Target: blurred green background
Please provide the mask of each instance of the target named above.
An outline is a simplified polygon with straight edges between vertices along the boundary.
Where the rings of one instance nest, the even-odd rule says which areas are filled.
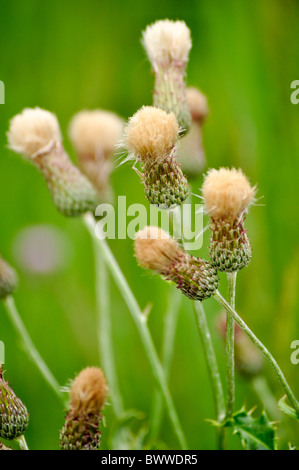
[[[141,105],[152,103],[153,78],[140,41],[141,31],[152,21],[165,18],[185,20],[192,33],[193,44],[188,69],[188,84],[200,87],[209,98],[210,114],[205,126],[204,138],[209,167],[240,166],[257,186],[260,206],[253,207],[246,219],[254,254],[251,265],[238,276],[237,309],[274,354],[298,396],[299,392],[298,366],[290,363],[290,342],[299,338],[298,285],[299,270],[298,223],[299,107],[290,103],[290,83],[299,77],[299,9],[297,0],[216,1],[212,0],[122,2],[87,0],[41,2],[37,0],[15,1],[1,3],[0,28],[1,67],[0,76],[6,87],[6,104],[0,106],[0,216],[0,252],[19,270],[20,286],[15,298],[23,318],[35,343],[59,381],[64,384],[86,365],[99,365],[95,324],[94,267],[90,239],[80,220],[68,220],[57,214],[41,175],[6,148],[6,134],[9,119],[25,107],[39,106],[57,113],[64,136],[66,148],[72,152],[66,133],[71,116],[83,108],[101,108],[113,110],[128,119]],[[183,298],[170,384],[190,449],[214,449],[214,431],[206,419],[214,417],[212,395],[194,318],[188,300]],[[34,449],[58,449],[58,431],[64,422],[64,410],[37,370],[22,350],[4,310],[0,304],[1,325],[0,338],[6,345],[6,375],[30,411],[31,423],[26,435],[29,446]],[[154,390],[152,375],[135,327],[116,287],[112,285],[112,311],[115,351],[122,392],[126,406],[149,413]],[[63,230],[67,238],[70,255],[63,268],[51,275],[35,275],[24,270],[15,253],[15,241],[21,229],[35,224],[51,224]],[[117,240],[109,242],[142,307],[152,301],[153,307],[149,322],[156,345],[160,349],[168,289],[166,283],[139,268],[134,258],[131,240]],[[128,203],[145,202],[141,183],[128,164],[116,169],[112,177],[116,195],[127,195]],[[224,369],[224,348],[214,325],[220,306],[212,299],[204,303],[207,312],[223,375]],[[247,382],[238,376],[236,406],[261,404]],[[299,425],[286,417],[279,442],[285,448],[289,440],[299,447]],[[166,418],[160,436],[169,448],[177,448],[177,441]],[[268,366],[266,371],[273,393],[279,398],[284,394]],[[106,411],[107,430],[103,433],[103,448],[113,419],[111,408]],[[199,193],[202,177],[193,182],[193,191]],[[207,256],[208,233],[200,255]],[[231,448],[241,448],[238,440],[233,438]],[[222,275],[221,290],[225,293],[225,279]]]

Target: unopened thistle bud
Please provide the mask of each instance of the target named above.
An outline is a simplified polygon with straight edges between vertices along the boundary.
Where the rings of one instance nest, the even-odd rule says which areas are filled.
[[[264,365],[264,360],[262,355],[260,351],[252,342],[236,322],[235,325],[235,359],[236,367],[239,373],[245,377],[250,378],[258,375],[262,372]],[[217,326],[220,334],[224,341],[226,338],[226,314],[220,316],[217,320]]]
[[[167,279],[174,282],[184,295],[193,300],[201,301],[210,297],[214,294],[218,286],[218,278],[216,270],[210,266],[209,262],[202,259],[196,258],[183,251],[175,240],[171,238],[168,234],[161,229],[151,226],[143,229],[136,234],[135,245],[135,255],[140,265],[147,269],[153,270]]]
[[[22,435],[23,435],[27,428],[29,423],[29,415],[27,409],[20,399],[16,395],[12,389],[4,379],[2,370],[0,367],[0,437],[10,440],[17,438]]]
[[[130,154],[130,158],[141,162],[143,169],[142,179],[145,189],[145,195],[149,202],[162,208],[169,208],[173,206],[182,204],[188,196],[189,190],[188,183],[176,159],[176,143],[178,136],[178,124],[174,114],[169,114],[159,108],[151,107],[142,107],[130,120],[125,130],[124,145],[128,150]]]
[[[106,202],[112,199],[111,189],[109,179],[113,165],[112,158],[116,151],[116,146],[121,138],[124,124],[122,119],[115,114],[111,112],[100,110],[95,110],[91,111],[82,111],[75,115],[70,124],[69,133],[71,141],[78,155],[80,168],[81,170],[93,184],[99,195],[101,201]]]
[[[78,216],[90,210],[93,211],[97,204],[97,197],[96,192],[88,180],[71,162],[62,145],[62,140],[59,125],[55,115],[45,110],[38,108],[32,109],[24,109],[22,113],[16,116],[11,120],[9,130],[7,135],[10,149],[22,155],[30,161],[42,172],[52,196],[53,201],[57,209],[66,216]]]
[[[184,76],[188,60],[189,53],[192,45],[190,31],[184,21],[172,21],[167,19],[158,21],[153,24],[148,26],[143,33],[142,42],[154,72],[155,76],[154,106],[161,108],[168,112],[174,112],[177,118],[180,128],[180,134],[182,135],[188,132],[190,126],[191,120],[190,112],[186,96]]]
[[[0,256],[0,299],[2,299],[10,295],[16,290],[18,282],[17,275],[13,268]]]
[[[221,168],[218,170],[213,169],[208,172],[203,183],[202,190],[205,207],[211,218],[211,227],[212,233],[210,245],[210,250],[211,264],[220,271],[233,272],[238,271],[247,266],[251,258],[251,246],[246,232],[244,228],[244,222],[245,214],[250,204],[254,202],[255,187],[251,187],[248,180],[241,170]]]
[[[98,450],[100,443],[100,438],[101,434],[99,428],[102,417],[101,412],[105,404],[107,393],[107,382],[101,369],[96,367],[90,367],[81,371],[72,384],[70,392],[70,408],[63,427],[60,433],[60,446],[62,450]]]
[[[186,92],[192,120],[190,130],[188,134],[179,140],[178,145],[178,158],[182,165],[183,170],[189,177],[200,175],[205,165],[206,159],[202,139],[202,126],[208,114],[207,98],[199,90],[193,87],[188,87]]]

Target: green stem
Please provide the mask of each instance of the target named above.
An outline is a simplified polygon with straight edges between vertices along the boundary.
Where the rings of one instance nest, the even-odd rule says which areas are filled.
[[[170,286],[169,293],[168,308],[165,316],[165,320],[163,340],[162,351],[162,364],[167,382],[168,381],[173,354],[175,339],[178,316],[182,297],[181,293],[173,288],[173,286]],[[156,390],[154,397],[151,420],[150,441],[155,442],[158,436],[163,414],[163,398],[160,392]]]
[[[181,301],[181,294],[173,289],[173,286],[170,286],[169,295],[168,306],[165,318],[165,322],[163,334],[162,359],[162,364],[167,382],[168,381],[171,362],[173,354],[175,340],[175,336],[178,318],[179,308]],[[163,398],[158,390],[155,393],[153,403],[150,436],[150,441],[155,442],[159,433],[163,412]],[[169,218],[174,238],[178,234],[180,234],[180,240],[183,245],[184,241],[181,232],[181,209],[179,205],[174,208],[167,211]]]
[[[261,351],[274,370],[281,385],[295,410],[299,418],[299,404],[289,385],[288,384],[284,375],[277,363],[271,354],[268,350],[254,334],[242,319],[228,303],[222,296],[219,291],[216,291],[215,298],[219,303],[233,318],[236,322],[243,330],[249,337],[253,342]]]
[[[65,407],[66,401],[63,394],[60,390],[60,386],[33,343],[25,326],[20,316],[14,301],[13,297],[9,296],[2,301],[4,305],[12,323],[19,336],[24,349],[33,362],[39,370],[48,384],[62,402]]]
[[[225,416],[225,403],[223,389],[216,357],[207,321],[202,302],[193,302],[193,306],[196,320],[204,354],[210,378],[214,400],[217,420],[220,424]],[[219,448],[222,449],[224,445],[224,435],[225,431],[223,427],[219,431]]]
[[[110,390],[110,398],[115,415],[119,417],[123,413],[124,408],[119,386],[116,369],[115,362],[112,338],[112,330],[110,306],[109,283],[109,275],[107,271],[107,267],[102,255],[97,248],[94,238],[92,238],[94,247],[95,269],[96,300],[97,302],[97,328],[99,352],[100,357]]]
[[[226,402],[226,417],[228,420],[232,416],[234,407],[235,391],[235,360],[234,356],[235,352],[234,349],[235,323],[233,318],[227,313],[226,318],[226,387],[227,391]],[[227,287],[228,301],[231,307],[235,310],[235,299],[236,283],[236,279],[237,271],[232,273],[227,273]]]
[[[26,440],[24,436],[25,435],[22,435],[17,438],[14,440],[18,442],[20,449],[21,450],[29,450]]]
[[[269,387],[267,380],[264,376],[259,375],[251,379],[251,383],[254,390],[257,396],[259,397],[271,419],[272,419],[277,421],[281,419],[281,415],[278,408],[276,399],[273,395]]]
[[[175,408],[167,383],[162,366],[160,362],[146,322],[146,317],[142,312],[114,256],[105,240],[96,237],[95,231],[96,223],[92,215],[88,213],[83,218],[90,233],[94,237],[110,271],[127,305],[138,330],[154,376],[157,386],[164,397],[169,417],[176,435],[183,449],[187,448],[185,437],[178,417]]]

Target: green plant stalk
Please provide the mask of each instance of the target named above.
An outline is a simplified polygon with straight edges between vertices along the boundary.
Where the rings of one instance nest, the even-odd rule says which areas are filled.
[[[216,357],[205,313],[202,302],[193,302],[193,307],[201,341],[204,354],[211,383],[216,412],[217,420],[220,423],[225,419],[225,403],[223,389]],[[225,431],[224,428],[220,428],[218,437],[219,441],[218,445],[221,450],[224,446],[225,437],[224,436]]]
[[[225,417],[225,406],[224,395],[218,367],[217,361],[203,307],[201,303],[195,306],[195,312],[197,323],[211,381],[216,411],[217,419],[220,423]],[[179,303],[181,298],[181,294],[177,292],[176,295],[170,291],[170,295],[169,306],[166,315],[165,322],[163,348],[162,355],[162,362],[167,380],[169,376],[169,370],[173,353],[174,341],[179,309]],[[156,393],[155,395],[151,425],[150,439],[154,442],[158,435],[162,417],[163,406],[160,394]],[[169,211],[169,215],[172,226],[174,232],[180,233],[181,223],[181,214],[178,207],[173,210]],[[219,428],[218,434],[219,444],[219,448],[224,448],[225,432],[224,428]],[[181,241],[184,246],[183,234],[181,235]],[[198,313],[196,309],[200,309]]]
[[[177,322],[180,308],[182,296],[180,292],[174,289],[172,285],[169,288],[169,296],[167,312],[166,312],[163,338],[162,353],[162,364],[166,380],[168,381],[170,372],[170,368],[173,356]],[[159,391],[156,391],[154,397],[152,408],[150,436],[150,441],[155,442],[158,436],[161,424],[163,413],[163,397]]]
[[[7,296],[3,301],[4,306],[13,325],[16,331],[19,335],[20,339],[24,349],[33,362],[41,373],[45,380],[55,393],[57,397],[61,400],[64,406],[66,405],[66,400],[65,400],[63,392],[60,391],[60,386],[56,379],[43,359],[33,343],[27,330],[20,316],[14,300],[12,296]]]
[[[281,414],[279,411],[276,399],[273,395],[269,387],[266,377],[262,375],[259,375],[251,379],[251,383],[254,390],[257,396],[259,397],[271,419],[277,421],[281,419]]]
[[[110,398],[115,415],[118,417],[124,412],[124,408],[119,386],[116,369],[115,360],[112,337],[112,330],[110,304],[109,274],[108,273],[106,264],[98,249],[97,245],[93,237],[92,239],[94,248],[95,270],[95,278],[97,309],[97,329],[99,352],[100,357],[110,390]]]
[[[167,382],[169,378],[170,369],[174,348],[177,323],[178,319],[179,309],[181,302],[181,293],[173,289],[172,284],[169,289],[168,308],[165,317],[165,321],[163,333],[162,352],[162,364]],[[163,398],[158,389],[155,393],[152,409],[151,426],[149,435],[151,442],[155,442],[159,434],[163,413]],[[176,206],[174,209],[167,210],[171,227],[173,232],[173,235],[180,234],[182,244],[184,244],[183,236],[181,233],[181,206]]]
[[[20,436],[14,440],[17,441],[20,448],[20,450],[29,450],[26,440],[24,436],[25,435],[22,435]]]
[[[235,330],[235,323],[233,318],[227,312],[226,317],[226,389],[227,393],[226,398],[226,418],[228,419],[232,417],[233,412],[234,408],[235,390],[235,348],[234,344]],[[231,273],[227,273],[227,287],[228,301],[232,308],[235,309],[235,302],[236,280],[237,272],[233,272]]]
[[[182,448],[187,449],[186,440],[169,390],[162,366],[160,362],[151,337],[146,320],[146,316],[142,312],[114,256],[105,240],[97,238],[95,233],[96,221],[91,213],[86,213],[83,219],[91,235],[94,237],[110,271],[127,305],[138,330],[154,376],[157,386],[163,395],[170,420],[172,424],[175,433]]]
[[[247,325],[237,313],[222,296],[217,290],[214,296],[219,303],[230,315],[248,336],[263,354],[274,370],[280,383],[296,412],[299,418],[299,404],[286,379],[284,375],[273,356],[258,338],[254,334]]]

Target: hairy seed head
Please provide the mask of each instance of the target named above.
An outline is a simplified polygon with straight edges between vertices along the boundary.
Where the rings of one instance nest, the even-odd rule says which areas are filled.
[[[76,412],[83,411],[87,413],[96,414],[100,412],[106,402],[107,392],[107,385],[105,377],[101,369],[97,367],[88,367],[80,372],[72,384],[70,392],[70,408]]]
[[[128,124],[125,129],[124,142],[125,146],[133,156],[143,162],[159,162],[166,158],[177,141],[179,128],[174,113],[167,113],[161,109],[148,106],[144,106],[131,117]]]
[[[145,228],[137,233],[135,239],[135,255],[140,265],[145,268],[153,270],[161,274],[166,273],[171,265],[173,265],[180,257],[184,256],[184,254],[176,241],[169,236],[165,231],[157,227],[151,226],[146,226]]]
[[[81,111],[74,116],[69,127],[69,135],[76,152],[80,155],[93,155],[95,158],[104,156],[109,158],[116,152],[116,145],[119,141],[121,137],[123,129],[123,120],[115,114],[115,113],[103,110],[94,110],[90,111]]]
[[[174,21],[166,19],[167,20],[160,20],[148,26],[143,33],[142,40],[145,49],[149,59],[153,66],[160,65],[166,66],[176,62],[178,63],[185,64],[188,60],[188,56],[192,45],[190,31],[184,21]]]
[[[25,156],[33,159],[38,155],[42,153],[52,146],[62,141],[58,120],[55,115],[48,111],[35,107],[37,108],[25,108],[22,112],[11,119],[9,129],[7,135],[9,146],[12,150]]]
[[[219,170],[213,169],[209,170],[204,180],[202,191],[205,207],[210,216],[214,219],[230,219],[234,220],[240,217],[254,200],[255,188],[251,186],[247,178],[240,169],[238,171],[234,168],[230,169],[224,168],[220,168]]]

